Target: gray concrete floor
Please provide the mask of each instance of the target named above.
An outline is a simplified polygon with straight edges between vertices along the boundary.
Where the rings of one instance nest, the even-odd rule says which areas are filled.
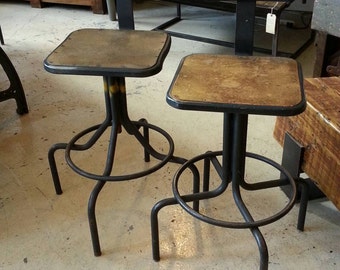
[[[50,146],[57,142],[66,142],[76,133],[103,120],[104,114],[102,87],[102,79],[95,77],[55,75],[47,73],[43,67],[43,60],[71,31],[81,28],[117,28],[117,23],[109,20],[107,15],[95,15],[87,8],[53,5],[40,9],[32,9],[27,2],[1,1],[0,6],[0,21],[6,43],[3,47],[15,65],[23,84],[30,110],[29,114],[22,116],[16,114],[14,101],[0,102],[0,269],[259,269],[259,257],[256,244],[249,230],[237,230],[217,228],[195,220],[178,206],[167,207],[160,212],[161,262],[153,262],[151,252],[150,225],[150,209],[160,199],[171,196],[171,180],[178,166],[171,164],[151,175],[135,181],[107,184],[99,197],[97,208],[98,224],[103,253],[101,257],[93,257],[86,211],[88,197],[95,183],[75,174],[65,163],[62,153],[56,154],[64,193],[60,196],[55,195],[47,159],[47,153]],[[231,49],[180,39],[173,38],[171,50],[160,73],[152,77],[140,79],[127,79],[129,113],[132,119],[147,118],[150,122],[163,128],[171,134],[175,142],[175,155],[189,158],[209,150],[221,149],[221,132],[222,118],[220,114],[177,111],[165,103],[165,95],[180,59],[186,55],[197,52],[218,53],[234,53]],[[340,269],[340,215],[332,204],[323,199],[309,203],[305,231],[301,232],[296,229],[298,205],[286,216],[277,222],[261,229],[267,241],[269,252],[269,269]],[[249,122],[248,150],[265,155],[280,162],[282,149],[272,136],[275,117],[251,116]],[[194,8],[189,8],[188,17],[197,20],[183,30],[196,31],[220,37],[226,35],[234,19],[233,15],[214,13],[210,11],[196,12]],[[279,188],[246,196],[256,217],[270,215],[286,203],[287,198]],[[150,29],[176,12],[163,3],[147,3],[136,5],[136,29]],[[125,133],[121,135],[119,153],[124,153],[119,170],[124,173],[128,168],[136,168],[142,160]],[[104,156],[104,148],[100,145],[95,153],[77,155],[77,162],[90,170],[97,171]],[[226,195],[213,203],[212,208],[217,214],[227,206],[227,217],[238,219],[237,210],[232,205],[229,191]],[[246,175],[247,179],[271,178],[276,173],[250,161]],[[305,77],[311,76],[314,57],[314,47],[310,46],[298,59],[302,64]],[[302,34],[296,31],[284,38],[282,48],[286,48],[296,41]],[[264,40],[262,29],[259,25],[256,30],[256,39]],[[6,87],[6,80],[2,73],[0,87]],[[203,203],[203,208],[208,211],[210,203]],[[156,138],[159,148],[163,148],[161,140]]]

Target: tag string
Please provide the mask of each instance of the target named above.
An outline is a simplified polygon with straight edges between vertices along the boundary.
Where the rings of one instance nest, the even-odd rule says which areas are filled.
[[[273,14],[273,11],[278,4],[280,2],[277,1],[273,7],[271,9],[271,14]]]

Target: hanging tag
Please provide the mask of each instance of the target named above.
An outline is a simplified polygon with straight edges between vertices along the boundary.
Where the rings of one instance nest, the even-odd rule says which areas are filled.
[[[276,19],[276,15],[272,13],[268,13],[267,15],[266,22],[266,32],[274,35],[275,33]]]

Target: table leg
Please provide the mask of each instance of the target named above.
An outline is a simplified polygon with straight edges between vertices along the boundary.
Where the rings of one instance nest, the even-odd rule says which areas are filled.
[[[116,8],[118,17],[119,29],[127,29],[134,30],[134,22],[133,9],[133,5],[132,0],[116,0]]]
[[[0,91],[0,102],[3,101],[14,98],[17,104],[17,113],[19,114],[23,114],[28,113],[28,108],[23,88],[19,77],[12,63],[9,58],[1,47],[0,48],[0,63],[8,78],[10,83],[10,85],[8,89],[3,91]]]

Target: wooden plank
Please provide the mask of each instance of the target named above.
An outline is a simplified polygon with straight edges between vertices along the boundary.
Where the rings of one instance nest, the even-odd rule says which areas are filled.
[[[313,77],[321,77],[326,75],[325,66],[325,53],[327,41],[327,34],[324,32],[317,31],[315,42],[316,52],[313,73]]]
[[[317,185],[334,204],[340,211],[340,113],[340,77],[326,77],[324,78],[317,78],[305,79],[305,91],[307,99],[307,107],[305,112],[299,115],[291,117],[278,117],[275,125],[274,136],[282,146],[285,133],[290,133],[299,143],[305,147],[301,168]]]
[[[62,4],[77,5],[86,6],[90,6],[92,5],[92,1],[90,0],[41,0],[41,2],[48,3],[55,3]]]
[[[93,12],[93,13],[100,14],[104,14],[105,10],[104,9],[104,3],[102,2],[106,0],[30,0],[30,3],[32,7],[37,8],[41,8],[43,7],[43,3],[52,3],[61,4],[74,5],[89,6],[92,8]]]

